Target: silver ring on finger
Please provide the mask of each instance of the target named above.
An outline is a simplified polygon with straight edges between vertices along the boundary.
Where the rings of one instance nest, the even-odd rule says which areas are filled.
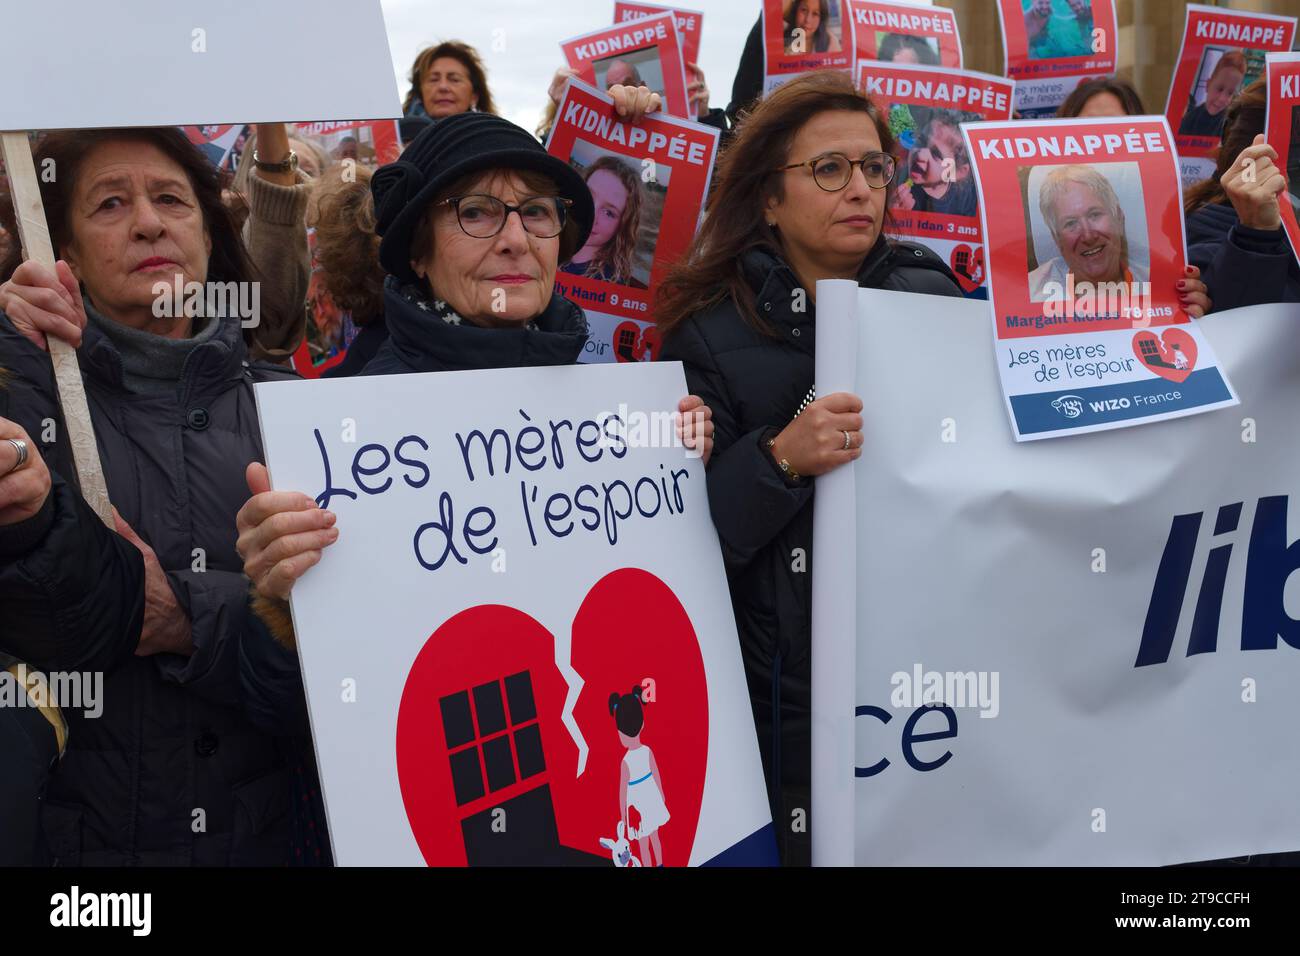
[[[851,436],[849,431],[843,430],[844,437],[844,441],[843,450],[849,450],[852,446]]]
[[[5,472],[5,475],[0,477],[5,477],[19,470],[25,466],[29,458],[29,451],[27,443],[23,440],[10,438],[5,440],[9,442],[14,448],[17,454],[17,462]]]

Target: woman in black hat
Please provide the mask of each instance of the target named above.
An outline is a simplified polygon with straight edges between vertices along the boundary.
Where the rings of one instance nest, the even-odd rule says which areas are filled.
[[[557,269],[585,244],[594,222],[593,200],[584,180],[569,165],[549,155],[529,133],[499,117],[479,112],[453,115],[422,132],[396,162],[377,169],[371,184],[385,280],[384,311],[390,337],[361,375],[564,365],[575,364],[588,336],[583,310],[553,291]],[[283,605],[295,580],[320,559],[322,549],[337,538],[333,515],[304,494],[270,491],[265,467],[253,462],[246,474],[253,496],[240,511],[238,547],[258,594],[258,610],[282,642],[292,642],[292,629]],[[679,405],[683,423],[678,430],[688,448],[699,442],[705,462],[712,444],[711,412],[697,396],[687,396]]]

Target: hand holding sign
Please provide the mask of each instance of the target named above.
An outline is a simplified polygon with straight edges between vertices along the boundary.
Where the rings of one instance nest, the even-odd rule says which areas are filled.
[[[48,350],[47,335],[53,335],[75,348],[79,346],[87,320],[78,282],[65,260],[58,260],[54,274],[38,261],[28,259],[15,270],[10,280],[0,285],[0,308],[10,319],[19,332],[43,350]]]
[[[1263,230],[1279,230],[1282,226],[1278,197],[1287,187],[1286,177],[1275,163],[1278,157],[1276,150],[1266,142],[1263,134],[1258,134],[1252,144],[1240,153],[1233,165],[1221,178],[1221,183],[1240,219],[1243,226]]]
[[[621,119],[634,124],[638,122],[645,116],[660,110],[662,102],[661,97],[644,86],[613,85],[609,87],[608,94],[614,101],[616,112]]]
[[[338,538],[334,513],[318,507],[313,499],[301,493],[271,491],[267,467],[254,461],[247,466],[246,478],[252,496],[238,512],[236,551],[243,557],[245,573],[253,583],[256,590],[263,597],[287,600],[295,582],[321,559],[323,549]]]

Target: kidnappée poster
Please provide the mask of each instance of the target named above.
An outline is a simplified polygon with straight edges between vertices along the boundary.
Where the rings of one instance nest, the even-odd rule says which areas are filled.
[[[986,267],[974,172],[960,127],[963,122],[1011,119],[1014,81],[981,73],[910,64],[869,61],[857,64],[857,86],[885,110],[896,145],[895,186],[884,229],[889,236],[924,244],[948,263],[967,297],[986,298],[985,283]]]
[[[1201,330],[1179,302],[1177,283],[1186,277],[1185,232],[1172,136],[1164,118],[1115,118],[967,124],[963,128],[977,177],[990,285],[989,300],[998,365],[1008,412],[1017,441],[1111,429],[1207,411],[1236,403],[1236,397]]]
[[[698,64],[702,37],[703,13],[699,11],[641,3],[617,1],[614,8],[614,23],[620,24],[670,12],[674,17],[680,41],[683,58],[686,64]]]
[[[673,411],[687,388],[681,365],[583,366],[435,373],[264,384],[255,388],[272,486],[306,493],[337,516],[338,539],[293,589],[292,610],[334,856],[339,865],[522,865],[631,866],[774,863],[775,844],[746,683],[701,460],[676,441]]]
[[[583,81],[602,90],[614,85],[644,86],[661,96],[664,110],[675,116],[690,119],[685,62],[675,16],[671,11],[640,19],[621,23],[563,41],[561,45],[568,66],[577,72]]]
[[[1266,142],[1273,146],[1278,155],[1277,166],[1286,175],[1287,187],[1278,197],[1280,215],[1293,252],[1300,261],[1300,200],[1300,53],[1268,54],[1266,63],[1268,90],[1266,125]]]
[[[1015,110],[1024,118],[1051,117],[1080,82],[1089,77],[1114,74],[1117,64],[1117,21],[1114,0],[999,0],[998,5],[1004,52],[1004,75],[1017,80]]]
[[[1219,144],[1229,103],[1237,93],[1264,75],[1266,54],[1291,50],[1296,30],[1297,18],[1193,4],[1187,5],[1184,32],[1165,110],[1178,150],[1180,174],[1185,188],[1211,176],[1215,168],[1215,152]]]
[[[586,181],[595,202],[595,223],[587,242],[557,274],[556,291],[584,309],[591,332],[581,360],[585,362],[650,362],[658,356],[660,342],[652,311],[655,291],[671,266],[685,253],[695,235],[709,187],[719,136],[717,129],[653,113],[633,125],[619,120],[611,98],[582,82],[569,81],[547,144],[548,153],[571,165]]]
[[[820,69],[836,69],[851,70],[853,57],[853,31],[847,0],[764,0],[761,17],[764,54],[764,94],[799,74]]]
[[[955,12],[946,8],[883,0],[847,0],[854,42],[854,64],[869,60],[926,66],[962,67],[962,48]]]

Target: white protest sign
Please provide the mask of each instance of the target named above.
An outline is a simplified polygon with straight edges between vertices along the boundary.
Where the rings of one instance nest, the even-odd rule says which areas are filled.
[[[4,13],[5,55],[0,58],[0,87],[13,93],[0,99],[0,130],[122,127],[321,120],[399,118],[401,114],[380,0],[318,0],[308,11],[296,4],[223,5],[200,0],[134,0],[127,6],[90,0],[43,0],[38,4],[10,4]],[[305,64],[320,64],[307,82],[301,74]],[[332,69],[329,64],[346,64],[347,69]]]
[[[1267,306],[1208,316],[1202,327],[1240,389],[1241,406],[1137,428],[1097,433],[1066,442],[1016,444],[1004,426],[996,371],[984,360],[983,311],[974,303],[819,284],[818,386],[861,394],[868,440],[858,463],[817,480],[814,643],[814,685],[814,859],[821,863],[949,865],[1159,865],[1300,848],[1294,798],[1300,779],[1297,683],[1300,679],[1300,505],[1294,411],[1300,401],[1300,352],[1294,347],[1295,305]],[[899,356],[927,356],[924,380]]]
[[[608,863],[613,856],[633,865],[775,862],[775,847],[754,726],[721,556],[709,512],[704,470],[676,441],[671,413],[687,391],[680,363],[438,373],[257,385],[257,398],[273,486],[307,492],[336,514],[339,539],[294,588],[293,611],[335,859],[342,864]],[[626,857],[618,842],[620,822],[635,834]]]

